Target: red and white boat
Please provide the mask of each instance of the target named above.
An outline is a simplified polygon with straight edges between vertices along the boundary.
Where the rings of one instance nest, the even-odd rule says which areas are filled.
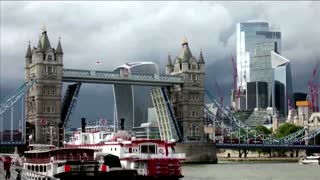
[[[55,148],[55,146],[51,145],[34,144],[29,146],[32,150],[24,152],[24,157],[22,160],[22,167],[23,171],[19,175],[27,179],[46,179],[52,177],[57,178],[61,180],[70,178],[83,177],[93,177],[96,179],[104,179],[107,177],[123,177],[127,179],[135,179],[137,176],[137,171],[126,170],[121,167],[120,162],[118,167],[108,164],[108,160],[100,161],[94,159],[94,150],[85,148]],[[111,157],[111,162],[115,159]]]
[[[99,159],[107,154],[111,154],[119,157],[123,168],[137,170],[140,177],[151,178],[169,178],[178,179],[183,177],[181,167],[181,161],[185,160],[185,154],[181,153],[175,153],[175,148],[174,150],[175,143],[174,141],[168,142],[156,139],[137,139],[126,131],[111,132],[107,127],[101,126],[88,126],[84,132],[79,128],[73,135],[70,141],[65,144],[65,147],[70,148],[87,148],[96,150],[95,158]]]

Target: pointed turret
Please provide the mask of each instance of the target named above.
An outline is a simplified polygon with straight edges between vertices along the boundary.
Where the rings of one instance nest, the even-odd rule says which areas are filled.
[[[180,51],[179,58],[183,59],[182,60],[182,62],[189,62],[189,61],[192,56],[192,54],[189,48],[188,43],[186,37],[184,37],[182,41],[182,47]]]
[[[41,41],[41,37],[40,35],[37,47],[38,48],[42,49]]]
[[[202,52],[202,51],[201,49],[198,61],[198,64],[205,64]]]
[[[51,48],[50,42],[48,37],[47,35],[47,31],[45,25],[42,30],[42,34],[40,38],[38,46],[39,46],[39,43],[41,47],[44,52],[49,48]]]
[[[171,62],[170,52],[168,55],[168,58],[166,66],[169,67],[173,67],[172,60]]]
[[[60,40],[60,38],[58,44],[56,51],[56,54],[63,54],[63,52]]]
[[[30,43],[29,43],[27,51],[25,58],[32,58],[32,54],[31,50]]]

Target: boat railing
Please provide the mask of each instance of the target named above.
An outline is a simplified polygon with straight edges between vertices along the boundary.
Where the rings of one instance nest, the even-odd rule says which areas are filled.
[[[157,159],[168,158],[183,159],[181,160],[185,159],[185,154],[183,153],[167,154],[169,155],[161,154],[156,154],[140,153],[126,153],[125,155],[124,153],[124,158],[131,158],[148,159]]]
[[[59,179],[49,176],[40,174],[29,170],[23,169],[23,168],[18,166],[12,165],[11,168],[11,179],[20,179],[18,178],[19,176],[21,180],[40,179],[51,180],[57,180]],[[3,163],[0,163],[0,178],[2,173],[3,176],[5,176],[5,172],[3,170]]]

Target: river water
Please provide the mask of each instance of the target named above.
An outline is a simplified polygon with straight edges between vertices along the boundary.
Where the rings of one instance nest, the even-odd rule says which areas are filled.
[[[219,162],[219,164],[202,164],[198,165],[190,164],[184,164],[182,168],[183,174],[186,177],[182,180],[320,180],[320,165],[301,165],[297,162],[298,163],[291,163],[253,162]]]

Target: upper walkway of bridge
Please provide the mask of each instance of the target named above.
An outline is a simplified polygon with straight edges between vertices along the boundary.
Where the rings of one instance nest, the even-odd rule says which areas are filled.
[[[73,82],[92,83],[115,84],[126,84],[137,85],[160,86],[169,86],[176,85],[185,83],[182,76],[163,75],[157,74],[144,74],[130,73],[123,71],[118,72],[106,71],[85,70],[73,69],[63,69],[63,74],[62,78],[64,82]]]

